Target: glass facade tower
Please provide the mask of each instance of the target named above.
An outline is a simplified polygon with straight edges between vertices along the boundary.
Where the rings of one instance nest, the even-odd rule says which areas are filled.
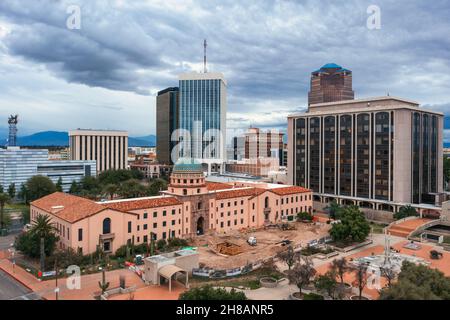
[[[225,150],[226,124],[226,83],[222,74],[218,73],[192,73],[179,76],[179,127],[181,130],[179,139],[185,142],[179,156],[193,158],[203,163],[221,163],[225,162],[226,156]]]

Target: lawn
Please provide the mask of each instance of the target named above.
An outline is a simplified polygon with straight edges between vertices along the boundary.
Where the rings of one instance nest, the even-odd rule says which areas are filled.
[[[383,229],[388,225],[378,223],[370,222],[370,226],[372,231],[372,233],[377,234],[382,234],[384,233]]]
[[[25,204],[21,203],[10,203],[5,205],[5,209],[22,211],[23,210],[28,210],[29,206]]]

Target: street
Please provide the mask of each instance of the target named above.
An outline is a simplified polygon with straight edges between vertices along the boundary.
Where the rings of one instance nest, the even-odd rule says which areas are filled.
[[[14,243],[15,239],[15,238],[18,234],[19,233],[14,233],[3,237],[0,237],[0,251],[9,249],[10,248],[12,243]]]
[[[0,300],[7,300],[12,299],[29,294],[31,292],[28,289],[12,278],[7,274],[0,270]]]

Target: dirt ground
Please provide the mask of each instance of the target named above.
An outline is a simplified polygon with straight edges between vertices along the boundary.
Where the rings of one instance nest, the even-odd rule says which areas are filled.
[[[275,256],[279,252],[286,249],[279,243],[283,240],[291,240],[294,248],[300,245],[305,246],[309,241],[321,238],[327,236],[330,226],[325,223],[318,222],[314,223],[307,223],[293,222],[291,223],[295,228],[295,230],[288,230],[284,231],[279,228],[273,228],[239,231],[235,231],[224,234],[213,233],[202,236],[196,238],[194,245],[198,247],[200,265],[211,268],[218,269],[230,269],[240,267],[258,260],[265,259]],[[240,246],[242,253],[232,256],[227,256],[214,253],[216,244],[226,241]],[[251,236],[256,237],[257,241],[257,246],[250,246],[246,240]]]

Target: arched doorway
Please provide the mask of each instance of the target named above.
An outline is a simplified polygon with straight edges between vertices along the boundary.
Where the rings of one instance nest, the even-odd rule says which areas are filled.
[[[203,235],[204,233],[204,219],[203,217],[199,217],[197,221],[197,235]]]

